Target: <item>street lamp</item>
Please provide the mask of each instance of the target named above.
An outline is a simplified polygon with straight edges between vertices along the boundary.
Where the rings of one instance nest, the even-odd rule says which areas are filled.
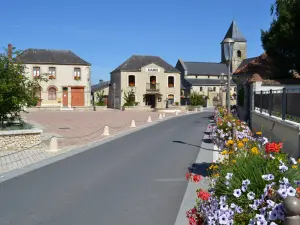
[[[231,67],[233,51],[234,40],[231,38],[226,38],[223,42],[224,49],[224,53],[227,66],[228,66],[228,70],[227,93],[227,113],[229,116],[230,112],[230,85],[231,71]]]
[[[114,111],[115,109],[115,93],[116,87],[116,83],[113,83],[113,92],[114,98],[113,102],[114,106]]]

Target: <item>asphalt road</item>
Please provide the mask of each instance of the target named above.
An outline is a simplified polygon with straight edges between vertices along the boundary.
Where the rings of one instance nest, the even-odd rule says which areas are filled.
[[[187,186],[185,179],[185,174],[189,165],[195,161],[209,117],[211,113],[206,112],[199,114],[193,114],[168,120],[134,133],[127,135],[84,152],[41,168],[4,182],[0,184],[0,225],[145,225],[174,225],[175,220]]]

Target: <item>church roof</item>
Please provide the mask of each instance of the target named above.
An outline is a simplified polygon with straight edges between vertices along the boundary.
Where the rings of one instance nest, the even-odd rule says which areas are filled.
[[[180,60],[181,63],[184,67],[187,73],[187,75],[219,75],[222,73],[226,74],[228,73],[228,69],[225,63],[211,62],[189,62]]]
[[[247,42],[247,41],[244,36],[239,29],[235,21],[232,21],[232,22],[223,40],[225,40],[227,38],[232,38],[234,41],[239,42]]]

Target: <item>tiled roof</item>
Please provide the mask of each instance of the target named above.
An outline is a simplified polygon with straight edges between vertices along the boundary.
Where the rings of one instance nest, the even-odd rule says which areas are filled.
[[[221,84],[220,80],[216,79],[186,79],[191,85],[196,86],[209,86],[213,85],[217,86]],[[232,86],[236,85],[236,84],[232,79],[230,82]]]
[[[161,67],[165,69],[165,72],[170,73],[179,73],[179,71],[175,68],[159,57],[157,56],[147,56],[137,55],[133,55],[123,63],[114,70],[112,72],[120,71],[135,72],[139,72],[141,69],[143,67],[153,63],[154,64]]]
[[[23,51],[21,55],[18,57],[17,61],[26,64],[45,64],[64,65],[83,65],[90,66],[91,64],[82,59],[71,51],[67,50],[59,50],[39,49],[28,49],[24,51]]]
[[[106,81],[102,82],[98,84],[92,86],[91,89],[92,92],[104,89],[105,88],[110,86],[110,81]]]
[[[266,53],[263,54],[257,57],[251,59],[250,62],[246,63],[242,63],[242,65],[235,71],[233,75],[235,76],[244,75],[253,75],[256,73],[260,75],[263,79],[267,79],[271,77],[276,73],[278,72],[278,70],[274,65],[272,59],[269,57],[268,57]]]
[[[187,70],[187,74],[190,75],[220,75],[221,73],[228,74],[228,68],[226,64],[224,63],[206,62],[183,62],[185,67]]]
[[[223,40],[225,40],[227,38],[232,38],[234,41],[239,42],[247,42],[247,41],[244,36],[240,31],[235,21],[232,21],[232,22]]]

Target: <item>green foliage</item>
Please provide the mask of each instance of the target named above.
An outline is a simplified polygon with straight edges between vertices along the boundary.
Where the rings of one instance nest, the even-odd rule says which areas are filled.
[[[240,106],[244,106],[244,87],[240,89],[238,95],[238,105]]]
[[[194,91],[194,93],[193,91],[190,95],[190,98],[191,106],[201,106],[199,105],[203,106],[205,104],[205,100],[204,95],[201,94]]]
[[[300,71],[300,7],[300,1],[292,0],[276,0],[274,4],[271,7],[271,14],[274,17],[271,23],[269,30],[261,32],[261,37],[262,45],[264,49],[268,55],[274,62],[277,68],[279,68],[281,72],[279,76],[288,77],[292,77],[291,70]]]
[[[31,107],[36,105],[40,98],[37,94],[40,90],[39,81],[48,81],[42,75],[38,78],[34,79],[29,79],[24,73],[24,65],[16,61],[16,59],[21,52],[13,49],[12,56],[11,60],[8,56],[7,52],[0,54],[0,128],[3,128],[6,123],[12,121],[17,120],[21,120],[20,112],[24,111],[25,106]]]
[[[138,102],[135,102],[135,93],[132,88],[128,93],[124,92],[124,98],[125,102],[123,106],[137,106],[138,104]]]
[[[104,90],[100,90],[102,91],[96,92],[96,105],[99,106],[105,106],[104,97]]]

